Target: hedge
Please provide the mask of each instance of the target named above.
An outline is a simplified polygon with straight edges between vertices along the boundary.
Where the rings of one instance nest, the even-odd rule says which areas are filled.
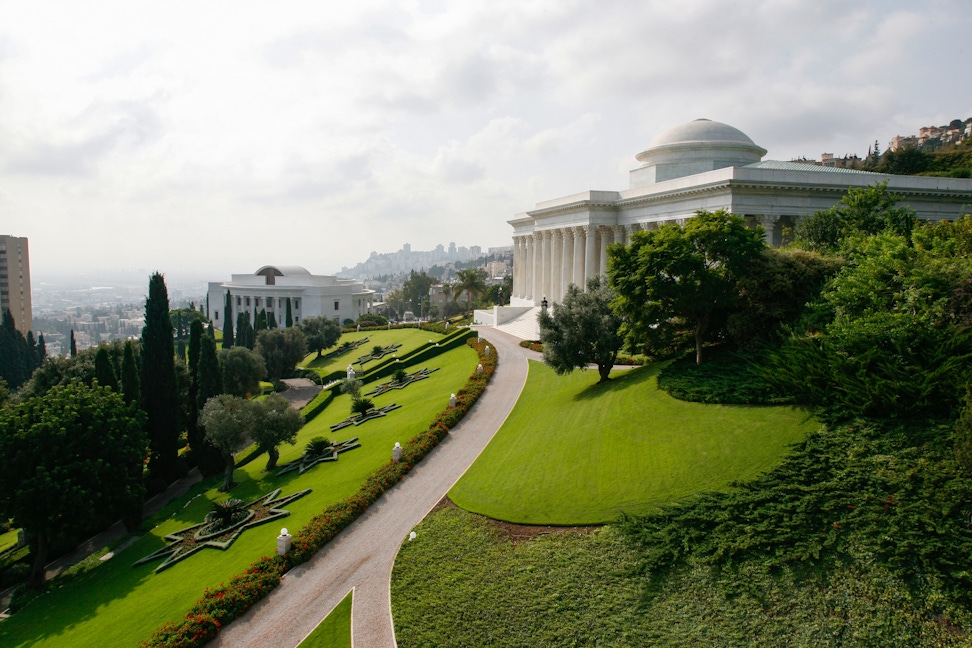
[[[309,560],[333,538],[356,519],[430,453],[463,417],[484,391],[496,367],[497,355],[494,346],[486,356],[487,340],[471,338],[465,342],[476,350],[483,369],[482,373],[474,371],[464,387],[456,393],[456,406],[447,408],[435,416],[427,429],[404,444],[400,462],[389,461],[373,472],[355,494],[330,506],[314,517],[301,529],[294,534],[292,549],[284,556],[261,557],[245,571],[232,577],[227,583],[205,590],[201,599],[192,606],[181,621],[167,624],[158,629],[148,641],[138,644],[143,648],[200,648],[216,637],[222,626],[241,616],[277,586],[285,572]]]

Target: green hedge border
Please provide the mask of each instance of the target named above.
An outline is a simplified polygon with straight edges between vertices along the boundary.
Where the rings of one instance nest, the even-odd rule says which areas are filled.
[[[294,535],[292,549],[284,556],[261,557],[245,571],[230,578],[229,582],[205,590],[203,596],[189,610],[182,621],[162,625],[148,641],[138,644],[143,648],[200,648],[216,637],[222,626],[241,616],[277,586],[285,572],[309,560],[332,539],[355,520],[429,454],[464,416],[484,391],[495,369],[498,357],[494,346],[486,355],[487,340],[475,337],[475,330],[460,338],[476,350],[483,373],[473,372],[465,386],[456,393],[457,404],[442,411],[434,417],[428,428],[405,444],[401,461],[386,463],[373,472],[355,494],[330,506],[313,518]],[[431,347],[442,353],[442,342],[439,347]]]

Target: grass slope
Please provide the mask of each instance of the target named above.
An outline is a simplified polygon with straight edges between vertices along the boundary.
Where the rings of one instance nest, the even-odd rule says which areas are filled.
[[[279,478],[261,473],[265,460],[261,457],[236,471],[234,477],[239,484],[229,495],[249,501],[278,487],[284,495],[311,487],[314,492],[288,505],[291,515],[278,524],[248,530],[227,552],[207,549],[156,575],[153,564],[132,568],[132,562],[164,546],[163,536],[202,520],[211,503],[229,496],[216,490],[222,479],[218,477],[203,482],[165,508],[154,521],[159,523],[125,551],[91,571],[40,598],[0,625],[0,646],[122,646],[145,640],[164,623],[178,620],[207,587],[215,586],[248,567],[256,558],[273,553],[280,525],[298,530],[317,512],[355,492],[367,475],[390,460],[391,449],[396,441],[403,442],[420,433],[448,401],[448,395],[464,385],[476,361],[475,351],[465,345],[421,364],[440,368],[431,378],[373,399],[378,407],[394,402],[404,405],[383,418],[331,434],[328,425],[343,420],[350,412],[349,397],[340,395],[326,410],[299,433],[296,446],[280,446],[280,463],[296,459],[312,436],[328,436],[337,441],[358,435],[363,447],[342,455],[337,463],[318,466],[301,476],[293,472]],[[377,343],[392,344],[403,331],[392,331],[373,336]],[[433,335],[423,332],[425,342]]]
[[[603,523],[616,519],[621,512],[638,513],[654,510],[658,505],[701,491],[723,489],[731,482],[751,478],[775,466],[791,446],[817,425],[804,410],[782,407],[704,405],[675,400],[657,388],[658,365],[613,373],[611,382],[598,385],[592,372],[578,372],[559,377],[546,365],[532,362],[527,384],[509,419],[477,461],[449,493],[460,507],[489,517],[518,523],[571,525]]]
[[[591,533],[570,532],[539,537],[515,544],[492,528],[483,518],[458,509],[440,509],[416,527],[417,540],[404,543],[395,563],[391,591],[397,640],[399,648],[482,646],[502,646],[509,648],[580,646],[618,647],[645,646],[683,647],[790,646],[966,646],[969,638],[931,617],[903,582],[874,561],[795,573],[789,569],[772,572],[749,561],[723,571],[692,562],[676,572],[640,607],[644,581],[631,575],[638,561],[636,549],[612,525]]]
[[[351,627],[352,593],[349,593],[319,625],[316,629],[299,644],[298,648],[351,648]]]

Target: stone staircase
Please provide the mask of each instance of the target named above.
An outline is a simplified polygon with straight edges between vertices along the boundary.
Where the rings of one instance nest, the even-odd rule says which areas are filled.
[[[535,340],[539,339],[539,329],[537,321],[537,317],[540,311],[540,307],[535,307],[510,320],[495,327],[495,328],[522,340]]]

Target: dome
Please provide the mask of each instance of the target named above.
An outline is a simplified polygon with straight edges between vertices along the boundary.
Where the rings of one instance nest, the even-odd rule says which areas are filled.
[[[697,119],[668,130],[652,140],[648,148],[636,156],[642,167],[633,171],[631,188],[637,188],[664,181],[733,166],[743,166],[760,161],[767,151],[756,144],[741,131],[727,124],[706,119]]]
[[[679,125],[657,136],[649,145],[648,150],[654,149],[665,146],[693,143],[717,143],[721,144],[732,143],[740,144],[751,147],[756,147],[753,141],[745,134],[736,128],[726,124],[706,119],[697,119],[690,122]]]

